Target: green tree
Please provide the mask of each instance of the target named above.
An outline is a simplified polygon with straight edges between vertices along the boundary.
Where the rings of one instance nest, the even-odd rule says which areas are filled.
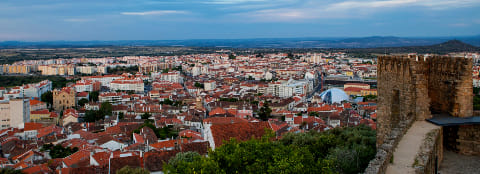
[[[53,102],[53,92],[51,91],[50,91],[43,93],[41,96],[41,101],[45,102],[50,106],[52,106]]]
[[[319,117],[319,113],[317,112],[311,112],[310,111],[309,116],[312,116]]]
[[[104,117],[107,115],[110,115],[111,117],[113,109],[112,103],[111,105],[109,102],[104,102],[103,104],[102,102],[99,110],[100,114]]]
[[[180,163],[185,162],[192,162],[197,161],[200,157],[201,159],[201,155],[196,152],[179,152],[181,153],[177,153],[175,157],[174,157],[169,160],[168,164],[176,168]]]
[[[118,174],[148,174],[151,173],[147,170],[142,168],[131,168],[130,166],[126,166],[122,168],[115,173]]]
[[[44,144],[42,147],[43,150],[50,150],[49,155],[53,158],[64,158],[78,151],[78,148],[76,147],[72,148],[68,147],[65,148],[59,144],[54,146],[51,144]]]
[[[89,100],[95,102],[97,102],[99,99],[98,100],[99,96],[99,92],[97,91],[92,91],[94,92],[89,92]]]
[[[229,59],[236,59],[236,56],[235,55],[231,53],[230,55],[229,53]]]
[[[195,82],[194,86],[198,88],[202,88],[203,89],[204,88],[204,84],[198,83],[200,82]]]
[[[266,100],[263,105],[259,110],[259,113],[258,114],[261,120],[265,121],[269,119],[270,117],[271,119],[271,114],[272,110],[269,106],[268,102]]]
[[[147,112],[141,115],[141,119],[149,119],[151,116],[151,114]]]
[[[168,67],[167,69],[163,69],[162,72],[163,73],[168,73],[169,71]]]
[[[78,101],[78,105],[82,107],[87,103],[89,102],[88,99],[84,98],[83,98]]]
[[[9,168],[1,168],[0,170],[0,174],[24,174],[21,170],[17,170]]]

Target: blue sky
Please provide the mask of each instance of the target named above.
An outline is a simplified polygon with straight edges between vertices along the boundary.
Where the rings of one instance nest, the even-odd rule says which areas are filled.
[[[369,0],[188,0],[35,0],[1,0],[0,5],[0,40],[40,41],[51,40],[161,40],[184,39],[216,39],[261,38],[316,37],[352,37],[375,36],[455,36],[476,35],[480,34],[480,0],[385,0],[379,1]]]

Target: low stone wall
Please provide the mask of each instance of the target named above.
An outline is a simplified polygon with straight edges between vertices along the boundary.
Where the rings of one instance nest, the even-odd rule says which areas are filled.
[[[440,129],[435,129],[429,132],[424,139],[419,151],[415,158],[414,162],[411,166],[415,169],[415,173],[420,174],[435,174],[437,168],[441,162],[443,158],[443,139],[442,128],[438,128]]]
[[[402,120],[404,121],[400,121],[396,128],[392,129],[391,133],[384,138],[383,144],[378,147],[377,148],[377,152],[375,158],[371,160],[368,166],[365,170],[365,174],[381,174],[385,173],[392,157],[395,149],[402,138],[406,133],[413,123],[413,120]]]
[[[480,155],[480,125],[464,125],[458,127],[458,139],[456,140],[457,144],[456,148],[460,154],[471,155]]]

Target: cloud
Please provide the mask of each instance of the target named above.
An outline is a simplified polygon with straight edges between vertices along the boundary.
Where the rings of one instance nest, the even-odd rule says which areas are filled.
[[[366,1],[346,1],[332,4],[328,6],[327,10],[340,10],[363,9],[368,9],[387,8],[391,8],[409,6],[416,6],[425,7],[433,9],[445,9],[452,8],[467,7],[475,4],[479,4],[479,0],[387,0],[383,1],[371,0]]]
[[[65,22],[87,22],[94,21],[94,19],[80,18],[70,18],[68,19],[64,19]]]
[[[236,16],[241,16],[249,18],[255,21],[265,22],[266,21],[275,22],[290,21],[295,22],[300,20],[313,19],[325,19],[354,18],[362,18],[378,12],[395,9],[395,8],[410,7],[419,7],[425,10],[444,10],[457,8],[472,7],[480,5],[480,0],[358,0],[338,2],[339,1],[331,2],[308,0],[300,5],[289,7],[264,9],[256,10],[234,14]]]
[[[186,11],[168,10],[156,10],[158,11],[153,11],[135,12],[123,12],[120,14],[125,15],[143,16],[152,15],[160,15],[177,14],[185,14],[189,13]]]
[[[471,25],[467,23],[453,23],[455,24],[450,24],[450,26],[455,27],[468,27]]]
[[[244,3],[261,2],[269,2],[269,0],[213,0],[209,1],[203,2],[205,4],[239,4]]]

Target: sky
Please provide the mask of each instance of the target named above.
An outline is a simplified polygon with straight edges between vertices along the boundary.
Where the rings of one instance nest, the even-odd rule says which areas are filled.
[[[270,38],[316,37],[356,37],[379,36],[420,37],[453,36],[468,36],[480,34],[480,0],[296,0],[0,0],[0,41],[12,40],[23,41],[49,41],[60,40],[79,41],[102,40],[164,40]]]

